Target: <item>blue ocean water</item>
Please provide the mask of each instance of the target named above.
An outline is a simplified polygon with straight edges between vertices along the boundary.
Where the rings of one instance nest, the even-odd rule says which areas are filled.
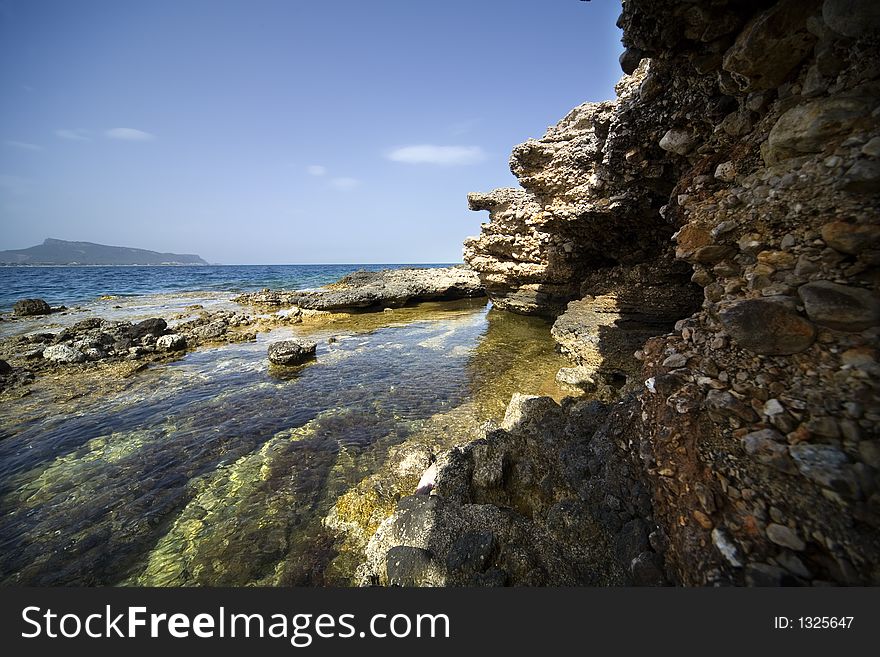
[[[0,311],[9,311],[17,300],[24,298],[43,298],[51,305],[72,305],[91,301],[103,295],[131,296],[182,291],[245,292],[264,288],[281,289],[302,289],[316,287],[330,283],[349,273],[361,269],[372,270],[409,267],[441,267],[449,264],[310,264],[306,265],[225,265],[191,266],[0,267]]]

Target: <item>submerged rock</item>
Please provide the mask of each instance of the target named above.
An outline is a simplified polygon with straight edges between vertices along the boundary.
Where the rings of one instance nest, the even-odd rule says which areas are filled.
[[[281,365],[296,365],[315,357],[317,344],[315,342],[299,339],[292,339],[271,343],[268,349],[268,356],[271,363]]]

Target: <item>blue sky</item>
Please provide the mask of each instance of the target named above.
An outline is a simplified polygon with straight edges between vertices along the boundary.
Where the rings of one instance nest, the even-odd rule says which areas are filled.
[[[459,262],[463,238],[477,233],[486,214],[467,211],[466,194],[516,184],[507,165],[511,147],[542,132],[582,101],[612,98],[621,47],[615,22],[621,6],[614,0],[407,0],[258,0],[77,0],[0,0],[0,249],[28,247],[50,237],[197,254],[219,263]]]

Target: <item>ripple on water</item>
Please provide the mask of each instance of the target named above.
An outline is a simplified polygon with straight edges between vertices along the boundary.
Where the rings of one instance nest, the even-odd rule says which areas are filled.
[[[378,316],[358,316],[314,329],[304,326],[260,336],[257,342],[199,350],[173,364],[151,369],[132,378],[122,391],[55,404],[21,422],[14,419],[16,408],[4,409],[2,432],[10,435],[0,443],[0,581],[9,584],[127,584],[171,585],[322,584],[322,569],[333,555],[333,542],[319,522],[337,497],[380,466],[387,451],[440,414],[463,408],[474,421],[500,417],[512,391],[560,393],[551,384],[562,358],[555,354],[546,323],[528,318],[509,319],[474,302],[458,304],[432,304]],[[318,341],[317,361],[298,368],[270,368],[265,357],[267,342],[297,333]]]

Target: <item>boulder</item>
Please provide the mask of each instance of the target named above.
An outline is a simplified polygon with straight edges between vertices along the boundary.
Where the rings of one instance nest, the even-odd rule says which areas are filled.
[[[68,345],[62,344],[58,344],[46,348],[43,352],[43,357],[48,360],[55,362],[64,364],[77,363],[81,363],[86,360],[86,356],[80,351]]]
[[[45,300],[37,298],[31,299],[29,298],[20,300],[14,304],[13,312],[17,316],[24,316],[43,315],[51,313],[52,309]]]
[[[629,47],[619,56],[619,61],[622,71],[627,75],[631,75],[635,72],[644,56],[644,52],[636,48]]]
[[[317,346],[315,342],[299,339],[291,339],[273,343],[269,345],[268,352],[268,356],[271,363],[279,365],[296,365],[315,357],[316,349]]]
[[[874,106],[870,97],[859,95],[820,98],[794,107],[785,112],[776,122],[770,132],[764,151],[766,163],[772,164],[791,157],[820,152],[833,143],[835,137],[847,134],[860,120],[869,115]]]
[[[816,281],[800,286],[798,293],[804,304],[805,311],[809,318],[818,324],[832,329],[844,331],[860,331],[880,323],[880,302],[876,293],[870,290],[824,281]]]
[[[726,52],[723,59],[723,69],[731,74],[742,91],[750,92],[774,88],[782,83],[811,50],[817,38],[806,29],[807,18],[818,8],[819,0],[782,0],[753,18],[740,33],[735,42]]]
[[[816,331],[811,322],[801,316],[784,301],[768,297],[757,299],[750,299],[734,302],[719,312],[718,316],[725,330],[739,347],[756,353],[770,355],[787,355],[803,351],[812,345],[815,339]]]
[[[880,4],[875,0],[825,0],[822,9],[822,17],[825,23],[834,31],[844,36],[856,38],[880,32]]]
[[[152,335],[156,337],[163,335],[167,328],[167,324],[165,320],[160,318],[150,318],[133,325],[129,332],[130,336],[135,339],[143,337],[147,335]]]

